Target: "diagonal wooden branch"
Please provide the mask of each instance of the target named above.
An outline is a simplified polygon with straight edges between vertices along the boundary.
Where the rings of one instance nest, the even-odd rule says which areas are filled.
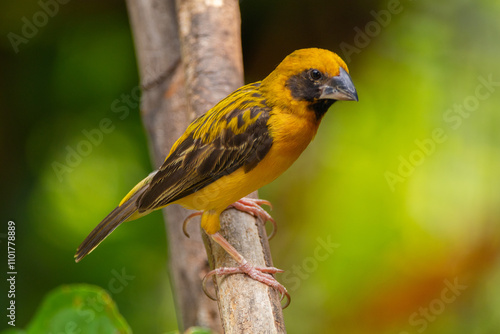
[[[155,166],[160,165],[172,144],[182,133],[194,116],[205,112],[244,82],[241,51],[239,6],[237,0],[178,0],[176,5],[173,0],[127,0],[128,9],[135,41],[143,90],[142,99],[142,116],[149,135]],[[181,223],[190,212],[177,206],[171,206],[164,209],[169,242],[171,278],[177,306],[180,327],[203,326],[222,332],[218,319],[219,313],[215,303],[202,294],[201,279],[208,268],[200,236],[196,233],[191,233],[192,239],[185,238],[181,231]],[[285,329],[278,293],[271,289],[242,275],[233,275],[225,277],[216,277],[216,287],[223,328],[226,333],[284,333]],[[228,210],[221,216],[222,226],[221,233],[253,264],[261,266],[272,265],[270,253],[264,227],[249,215],[233,210]],[[235,266],[233,260],[217,245],[207,238],[206,247],[210,262],[215,266]]]
[[[182,58],[186,76],[186,92],[189,108],[197,115],[205,112],[223,98],[243,84],[243,71],[240,32],[240,16],[238,0],[177,0]],[[220,313],[223,327],[226,333],[284,333],[285,329],[279,295],[275,290],[240,274],[216,278],[216,287]],[[252,264],[260,266],[268,266],[272,265],[268,241],[263,225],[247,214],[232,209],[226,211],[221,217],[222,235]],[[236,266],[234,260],[218,245],[205,235],[205,243],[209,259],[213,267]]]

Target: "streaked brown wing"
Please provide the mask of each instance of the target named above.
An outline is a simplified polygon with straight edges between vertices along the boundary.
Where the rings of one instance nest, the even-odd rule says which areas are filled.
[[[175,147],[154,177],[149,187],[140,199],[138,205],[139,212],[155,209],[189,195],[210,184],[225,175],[230,174],[243,166],[247,172],[253,169],[264,157],[272,147],[272,139],[269,133],[267,125],[270,108],[263,106],[263,103],[248,105],[248,101],[243,101],[241,105],[215,120],[213,119],[215,112],[205,114],[195,121],[199,124],[195,127],[190,126],[187,131],[191,130],[189,135]],[[196,138],[195,133],[204,133]],[[204,131],[199,131],[201,127],[205,127]],[[207,142],[206,138],[214,138]],[[216,136],[213,135],[212,131],[216,131]],[[236,121],[230,122],[235,117]]]

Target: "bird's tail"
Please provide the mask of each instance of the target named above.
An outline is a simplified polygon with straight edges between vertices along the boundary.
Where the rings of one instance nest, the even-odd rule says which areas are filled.
[[[147,213],[138,213],[138,200],[147,188],[155,172],[153,172],[133,188],[116,208],[103,219],[86,238],[78,248],[74,257],[76,262],[78,262],[91,252],[110,234],[124,221],[131,220],[138,218]]]

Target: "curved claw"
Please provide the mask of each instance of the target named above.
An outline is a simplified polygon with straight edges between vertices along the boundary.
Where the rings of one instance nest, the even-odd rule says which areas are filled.
[[[191,214],[184,220],[182,229],[184,234],[189,238],[190,238],[190,236],[186,230],[188,222],[193,218],[197,216],[199,216],[203,214],[203,212],[199,211],[200,212],[195,212]]]
[[[276,235],[277,231],[277,225],[275,221],[274,220],[274,219],[270,221],[272,225],[272,229],[270,234],[268,236],[268,240],[270,240]]]
[[[215,301],[218,299],[210,294],[206,286],[208,279],[214,275],[227,275],[241,273],[246,274],[252,278],[277,290],[280,294],[280,301],[281,303],[286,296],[286,301],[282,308],[284,309],[290,305],[291,301],[291,297],[287,290],[284,286],[277,282],[275,278],[268,274],[282,273],[284,270],[272,267],[256,267],[252,266],[245,261],[245,263],[241,264],[237,267],[223,267],[212,270],[206,274],[202,281],[202,288],[207,297]]]
[[[206,285],[208,279],[212,276],[216,274],[222,275],[226,275],[239,273],[243,273],[241,269],[238,267],[231,267],[233,268],[225,267],[221,267],[223,268],[218,268],[210,271],[206,274],[202,281],[202,288],[205,294],[211,299],[215,301],[218,299],[209,293],[207,288]]]
[[[268,240],[272,239],[276,235],[277,229],[277,225],[275,221],[270,214],[261,207],[261,205],[269,206],[270,210],[274,209],[272,205],[268,200],[249,198],[245,197],[230,205],[229,207],[232,207],[240,211],[248,213],[256,217],[260,218],[265,223],[268,221],[272,223],[273,228],[269,236],[268,235]]]
[[[271,211],[273,210],[273,206],[271,202],[267,200],[261,199],[251,199],[252,201],[260,206],[264,205],[268,206]],[[247,198],[242,198],[245,199],[249,199]]]
[[[290,305],[291,301],[291,297],[289,293],[287,292],[289,291],[285,291],[285,292],[281,294],[280,302],[281,300],[282,302],[285,296],[287,297],[287,300],[285,304],[283,306],[282,304],[282,309],[284,309],[288,307]]]
[[[209,293],[207,287],[206,288],[206,283],[209,277],[213,276],[215,273],[215,271],[213,270],[206,274],[202,281],[202,287],[203,291],[207,297],[211,299],[212,300],[216,301],[217,299]]]

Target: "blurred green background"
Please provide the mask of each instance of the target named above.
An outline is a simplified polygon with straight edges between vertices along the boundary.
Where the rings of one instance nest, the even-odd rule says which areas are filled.
[[[500,70],[497,59],[500,52],[499,0],[389,1],[287,1],[241,0],[243,47],[247,83],[264,78],[289,52],[302,47],[323,47],[339,53],[348,64],[360,97],[360,103],[337,103],[326,116],[316,138],[297,163],[278,180],[260,191],[260,197],[272,200],[280,232],[271,242],[274,264],[287,271],[277,277],[291,291],[293,302],[284,312],[289,333],[496,333],[500,331],[500,200],[500,112]],[[31,21],[41,7],[36,0],[0,3],[0,61],[2,226],[0,244],[5,265],[7,221],[16,221],[17,276],[16,297],[18,327],[25,327],[46,294],[63,283],[90,283],[106,288],[135,333],[161,333],[178,328],[166,264],[168,254],[162,217],[158,212],[120,228],[90,256],[77,265],[72,261],[76,247],[133,185],[152,170],[145,136],[137,105],[130,106],[128,115],[113,113],[112,105],[139,84],[135,56],[125,4],[121,1],[67,2],[25,41],[12,43],[12,33],[22,36],[23,17]],[[109,119],[106,129],[90,148],[81,146],[88,133],[99,128],[102,119]],[[79,148],[85,155],[66,164],[68,153]],[[1,292],[2,309],[7,306],[6,285]],[[0,329],[8,326],[3,314]]]

